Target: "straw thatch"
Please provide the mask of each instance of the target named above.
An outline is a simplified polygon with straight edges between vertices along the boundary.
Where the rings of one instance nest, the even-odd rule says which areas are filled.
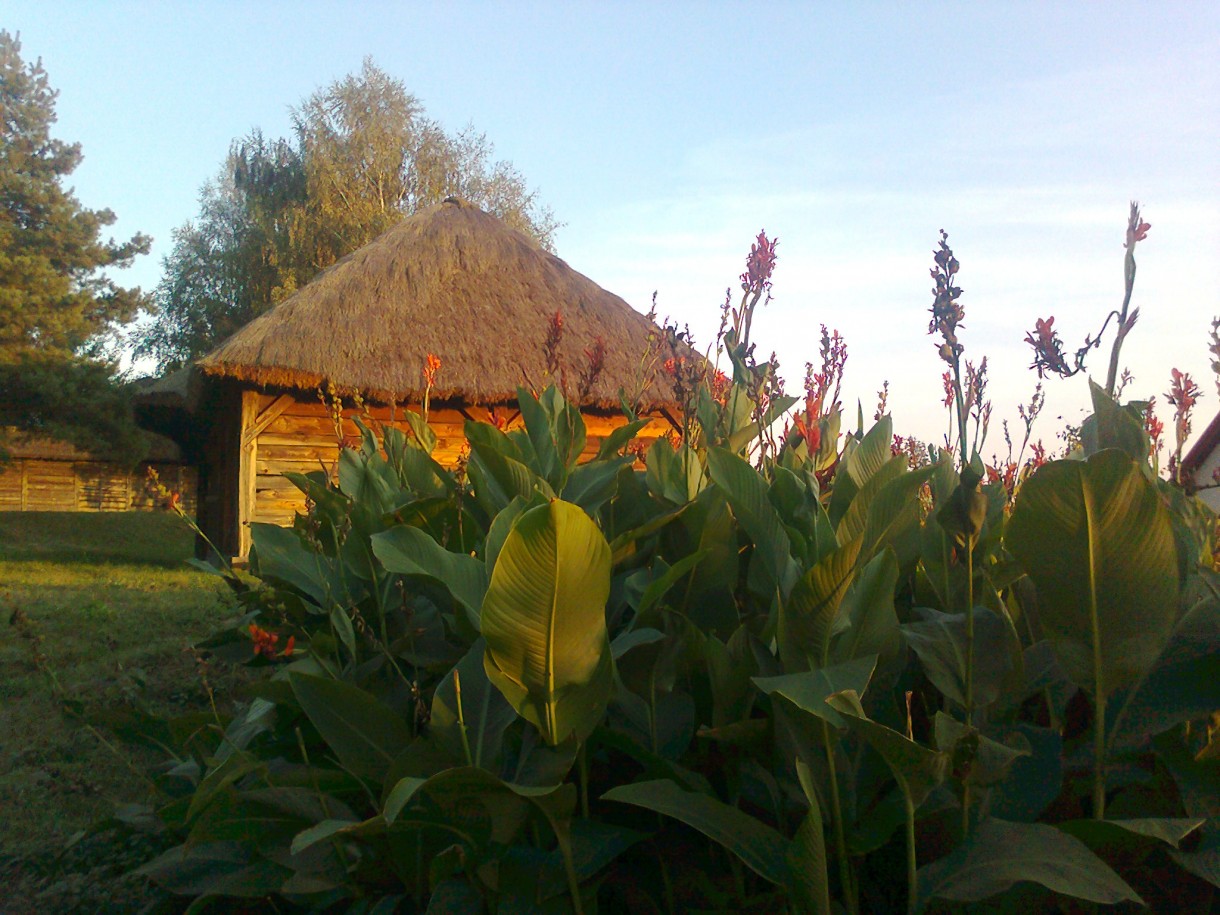
[[[159,408],[182,409],[193,412],[197,409],[203,396],[203,383],[198,372],[191,365],[162,376],[142,378],[130,382],[130,389],[134,400],[139,408]]]
[[[662,332],[647,318],[520,233],[468,203],[453,199],[407,218],[369,244],[336,263],[290,297],[241,329],[197,364],[204,373],[273,387],[311,390],[324,383],[383,402],[418,401],[423,387],[422,368],[429,353],[443,362],[432,398],[488,405],[516,400],[516,386],[547,382],[543,342],[556,311],[564,318],[560,362],[567,366],[568,390],[575,397],[579,376],[598,337],[605,341],[605,365],[583,405],[606,409],[619,407],[621,387],[629,398],[640,392],[641,358]],[[676,400],[670,379],[661,368],[667,351],[663,345],[649,368],[642,400],[646,410],[670,405]]]

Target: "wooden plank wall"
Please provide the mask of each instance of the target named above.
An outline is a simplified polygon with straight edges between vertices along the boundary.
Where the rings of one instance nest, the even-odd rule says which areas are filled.
[[[336,472],[340,437],[353,446],[359,442],[359,431],[351,417],[358,415],[375,431],[390,423],[406,430],[401,407],[392,414],[388,407],[370,407],[365,411],[345,410],[340,430],[326,407],[317,401],[297,400],[288,395],[274,395],[246,392],[246,396],[258,398],[243,410],[247,433],[242,437],[247,444],[242,456],[250,460],[255,471],[243,480],[253,483],[252,514],[242,516],[260,522],[291,525],[294,514],[304,510],[304,495],[282,475],[289,471],[301,473],[323,470],[332,476]],[[444,466],[455,466],[466,443],[463,430],[466,419],[487,420],[488,410],[474,406],[461,411],[450,408],[430,410],[429,421],[439,440],[433,457]],[[587,442],[583,457],[587,460],[596,454],[605,435],[625,422],[624,416],[585,415]],[[647,444],[670,429],[669,423],[659,415],[639,436]],[[509,421],[509,428],[521,425],[515,410],[499,410]]]
[[[193,516],[197,506],[197,470],[193,467],[167,463],[142,463],[132,470],[116,464],[100,462],[15,459],[0,471],[0,511],[111,511],[150,510],[162,507],[146,490],[147,470],[150,466],[156,469],[165,485],[181,494],[183,509]]]

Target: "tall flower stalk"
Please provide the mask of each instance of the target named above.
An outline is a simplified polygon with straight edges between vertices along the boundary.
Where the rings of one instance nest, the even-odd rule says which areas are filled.
[[[965,555],[966,591],[965,612],[967,647],[964,694],[966,724],[973,727],[975,715],[974,680],[975,657],[973,552],[986,516],[986,498],[978,489],[984,475],[976,451],[982,445],[991,410],[984,398],[986,383],[986,359],[977,368],[970,362],[963,363],[964,348],[958,337],[958,330],[963,325],[965,313],[960,301],[962,289],[955,284],[960,265],[947,241],[947,234],[942,228],[931,274],[935,284],[928,334],[940,334],[938,353],[950,368],[946,375],[946,403],[953,408],[957,435],[956,448],[960,465],[959,483],[947,503],[938,513],[937,520]],[[971,787],[964,781],[962,801],[962,833],[967,835],[970,825]],[[973,450],[969,434],[969,419],[975,418]]]
[[[1037,319],[1035,331],[1026,334],[1026,342],[1034,349],[1035,357],[1031,366],[1042,378],[1047,372],[1064,377],[1071,377],[1086,369],[1085,361],[1089,351],[1100,347],[1103,336],[1112,320],[1117,322],[1117,332],[1112,345],[1106,379],[1105,389],[1111,398],[1116,398],[1119,380],[1119,363],[1122,344],[1139,318],[1139,308],[1130,308],[1136,274],[1135,247],[1138,242],[1145,240],[1152,225],[1143,220],[1138,203],[1131,201],[1126,232],[1124,266],[1124,297],[1120,308],[1109,313],[1095,337],[1087,335],[1082,346],[1075,351],[1070,364],[1064,350],[1062,341],[1053,327],[1055,318]]]

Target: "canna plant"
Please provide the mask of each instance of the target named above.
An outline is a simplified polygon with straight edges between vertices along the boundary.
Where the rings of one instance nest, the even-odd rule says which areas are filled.
[[[963,359],[958,262],[941,235],[932,328],[948,365],[952,435],[925,458],[896,439],[889,415],[845,433],[838,393],[846,346],[824,331],[821,362],[784,434],[774,430],[798,399],[784,394],[772,361],[757,362],[749,331],[775,269],[775,243],[760,234],[716,348],[729,356],[731,375],[673,350],[686,394],[680,439],[656,441],[638,464],[635,419],[606,439],[593,461],[577,463],[586,441],[582,417],[557,388],[519,390],[520,425],[468,424],[469,460],[457,469],[439,466],[424,416],[408,415],[413,434],[370,429],[340,456],[337,473],[293,476],[312,504],[293,529],[255,525],[252,570],[261,584],[241,594],[245,615],[207,647],[266,668],[242,715],[190,726],[156,781],[160,799],[149,813],[181,842],[141,870],[201,911],[273,905],[284,911],[417,912],[916,912],[1069,910],[1070,900],[1203,911],[1215,901],[1220,837],[1216,826],[1220,584],[1193,502],[1152,473],[1142,422],[1100,388],[1080,455],[990,483],[978,454],[986,438],[985,369]],[[250,629],[292,641],[291,653],[256,653]]]

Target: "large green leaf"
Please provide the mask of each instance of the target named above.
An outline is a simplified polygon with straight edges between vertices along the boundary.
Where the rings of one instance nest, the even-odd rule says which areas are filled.
[[[586,428],[578,410],[568,404],[552,384],[536,399],[526,388],[518,387],[518,404],[536,460],[535,470],[557,491],[563,489],[569,471],[583,450],[586,438]]]
[[[829,659],[837,663],[868,655],[878,655],[884,658],[895,656],[900,648],[899,624],[894,604],[894,597],[899,575],[899,568],[893,550],[886,548],[874,556],[857,574],[844,600],[839,615],[847,621],[847,627],[833,635]]]
[[[1145,818],[1095,820],[1083,819],[1058,823],[1057,827],[1094,847],[1128,845],[1140,840],[1163,843],[1177,849],[1186,838],[1207,822],[1206,818],[1143,817]]]
[[[797,581],[788,597],[780,606],[777,631],[779,653],[786,671],[792,672],[825,666],[828,662],[831,637],[838,629],[839,609],[853,579],[862,542],[858,536],[825,556]]]
[[[864,529],[863,555],[868,558],[888,546],[894,550],[900,566],[905,567],[916,559],[919,553],[920,523],[919,491],[935,472],[934,464],[914,471],[905,470],[887,479],[874,495],[863,490],[853,502],[853,506],[867,496],[867,522]],[[871,488],[872,480],[865,490]]]
[[[1058,461],[1045,465],[1023,485],[1008,526],[1006,543],[1037,587],[1039,620],[1072,680],[1102,699],[1113,690],[1134,682],[1152,666],[1168,638],[1177,618],[1180,588],[1176,547],[1169,515],[1154,487],[1131,458],[1117,450],[1106,450],[1085,461]]]
[[[935,787],[944,780],[949,755],[930,750],[896,731],[870,719],[866,716],[855,691],[850,689],[829,696],[825,702],[841,715],[844,723],[878,753],[889,767],[912,810],[919,807]]]
[[[254,548],[253,563],[259,576],[286,584],[306,596],[319,607],[326,608],[330,603],[346,600],[349,596],[354,602],[363,598],[366,585],[351,576],[344,576],[342,570],[336,567],[335,560],[318,551],[306,547],[295,530],[268,523],[252,523],[250,527]]]
[[[382,780],[394,760],[410,743],[412,736],[406,723],[401,717],[368,693],[342,681],[296,673],[289,677],[295,697],[306,714],[343,765],[356,775]]]
[[[964,707],[969,641],[965,614],[951,614],[925,608],[915,608],[923,619],[900,626],[904,637],[917,656],[925,674],[946,697]],[[985,607],[975,607],[973,611],[975,650],[974,698],[978,707],[988,706],[1001,695],[1006,684],[1019,676],[1013,660],[1018,657],[1019,647],[1005,622]]]
[[[596,512],[601,506],[614,497],[618,487],[619,472],[634,461],[633,456],[592,461],[578,466],[571,470],[561,494],[563,499],[578,505],[591,513]]]
[[[845,723],[840,713],[825,702],[829,696],[850,689],[860,696],[864,693],[875,669],[877,658],[872,656],[859,658],[829,667],[770,677],[753,677],[753,682],[762,692],[781,696],[804,711],[826,720],[836,727],[842,727]]]
[[[1144,679],[1117,698],[1109,743],[1115,748],[1134,746],[1146,739],[1184,721],[1205,717],[1220,707],[1220,600],[1214,596],[1203,600],[1190,609],[1178,623],[1160,657]]]
[[[651,423],[652,419],[643,419],[629,422],[614,429],[602,438],[596,459],[601,460],[619,455],[623,448],[634,439],[639,432]]]
[[[555,494],[547,481],[532,471],[526,464],[506,452],[518,451],[510,440],[499,432],[500,438],[491,443],[477,430],[496,429],[488,425],[468,421],[464,428],[471,445],[471,452],[468,471],[478,502],[490,516],[494,516],[504,509],[517,495],[527,500],[538,490],[549,498]]]
[[[1035,882],[1057,893],[1099,903],[1114,904],[1125,901],[1143,902],[1134,890],[1079,840],[1050,826],[1036,823],[1019,823],[988,819],[979,825],[966,843],[947,856],[921,869],[918,876],[920,901],[925,904],[934,897],[963,902],[977,902],[1005,891],[1018,882]]]
[[[574,732],[583,740],[600,721],[613,688],[613,664],[604,614],[610,586],[611,553],[604,536],[584,511],[575,505],[557,500],[523,513],[503,543],[482,607],[482,631],[486,641],[485,668],[492,681],[518,713],[537,726],[549,744],[558,745]]]
[[[338,462],[338,479],[340,491],[351,499],[353,504],[363,508],[374,516],[388,514],[404,501],[404,494],[396,471],[375,450],[376,445],[370,444],[367,449],[359,451],[347,447],[340,450]],[[361,425],[362,432],[372,441],[372,433]]]
[[[643,593],[636,611],[637,617],[644,617],[666,594],[676,583],[689,575],[692,569],[706,557],[710,551],[705,548],[683,558],[667,569],[657,578],[650,582]]]
[[[829,509],[830,518],[837,528],[856,495],[881,468],[892,460],[893,427],[891,417],[886,415],[860,440],[849,437],[840,469],[836,476]]]
[[[479,638],[458,664],[437,685],[433,697],[429,730],[432,737],[440,741],[453,757],[461,759],[469,752],[469,763],[499,772],[499,756],[505,730],[517,719],[516,712],[491,683],[484,668],[485,643]],[[460,718],[459,713],[459,688],[460,692]]]
[[[469,555],[448,551],[420,529],[405,525],[401,525],[371,536],[373,552],[386,570],[398,574],[423,577],[441,584],[461,606],[476,630],[479,624],[479,612],[487,586],[487,574],[484,562]]]
[[[257,856],[251,851],[232,841],[194,845],[175,846],[139,868],[136,873],[147,876],[169,891],[177,894],[202,896],[217,895],[250,898],[257,898],[276,892],[291,873],[289,869]]]
[[[809,811],[789,846],[787,861],[789,873],[789,889],[796,911],[805,915],[830,915],[834,911],[830,899],[826,849],[820,805],[812,774],[807,765],[798,758],[796,764],[799,779],[809,805]]]
[[[1136,461],[1142,463],[1148,459],[1151,449],[1151,443],[1145,428],[1142,408],[1147,405],[1133,403],[1122,406],[1102,388],[1090,379],[1089,386],[1094,413],[1085,419],[1081,427],[1081,443],[1085,456],[1090,456],[1103,450],[1112,448],[1121,450]]]
[[[631,804],[663,814],[687,824],[720,844],[763,878],[783,887],[788,877],[786,862],[788,843],[776,830],[736,808],[703,794],[684,790],[667,778],[616,787],[603,795],[602,799]]]
[[[888,488],[893,487],[901,492],[901,484],[905,479],[909,486],[911,481],[906,458],[902,456],[895,456],[880,466],[854,494],[843,515],[836,525],[836,533],[840,543],[862,536],[870,524],[873,505]],[[905,517],[918,523],[918,504],[914,497],[915,486],[905,500],[901,499],[895,504],[893,497],[885,500],[885,505],[900,512],[892,517],[878,516],[871,524],[876,530],[871,539],[870,546],[883,536],[887,527]]]
[[[782,588],[794,575],[795,568],[791,556],[789,539],[780,516],[769,499],[767,484],[753,467],[736,455],[722,448],[712,448],[707,455],[709,472],[715,485],[722,490],[739,522],[754,542],[758,560],[765,565],[776,585]]]
[[[870,429],[846,457],[844,470],[858,487],[861,487],[892,458],[893,430],[892,417],[887,413]]]
[[[502,510],[493,519],[485,537],[483,549],[484,564],[489,576],[494,567],[500,551],[517,518],[527,510],[546,504],[548,500],[540,492],[536,492],[528,499],[517,496]]]

